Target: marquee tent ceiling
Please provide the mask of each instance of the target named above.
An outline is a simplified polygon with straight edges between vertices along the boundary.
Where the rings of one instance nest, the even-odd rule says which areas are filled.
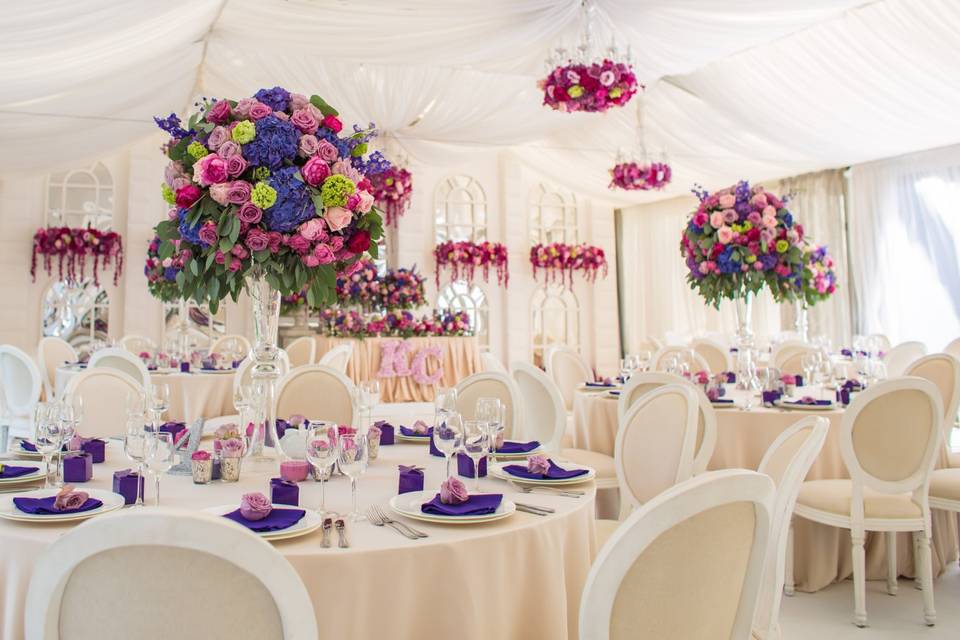
[[[545,73],[543,60],[553,46],[573,41],[581,24],[579,0],[168,0],[164,2],[101,0],[49,0],[34,3],[0,0],[5,18],[0,27],[0,171],[43,170],[114,150],[154,132],[151,115],[185,111],[198,95],[239,97],[275,83],[306,93],[317,92],[339,107],[347,121],[376,122],[414,159],[439,163],[492,146],[511,146],[523,161],[569,187],[617,202],[638,202],[687,192],[694,181],[715,188],[744,176],[757,181],[960,142],[960,37],[960,3],[955,0],[596,0],[599,40],[606,42],[612,34],[633,49],[638,77],[648,86],[643,98],[648,146],[668,153],[675,172],[674,183],[665,193],[625,195],[607,190],[607,171],[619,148],[629,148],[635,140],[636,111],[633,106],[603,114],[560,114],[543,107],[535,81]]]

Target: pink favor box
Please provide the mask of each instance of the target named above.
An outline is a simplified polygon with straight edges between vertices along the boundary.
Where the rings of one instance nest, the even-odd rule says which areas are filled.
[[[281,463],[280,473],[283,480],[298,482],[305,480],[307,478],[309,470],[309,463],[301,460],[293,460],[291,461],[285,461]]]

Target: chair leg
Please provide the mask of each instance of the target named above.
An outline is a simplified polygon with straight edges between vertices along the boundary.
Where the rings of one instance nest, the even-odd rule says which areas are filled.
[[[784,595],[792,597],[795,593],[794,564],[794,531],[793,522],[791,521],[789,528],[786,548],[784,586]]]
[[[915,570],[914,588],[917,590],[922,590],[922,581],[919,566],[921,553],[920,550],[920,540],[921,532],[912,532],[911,537]]]
[[[917,570],[922,582],[922,591],[925,623],[929,626],[933,626],[936,622],[936,614],[934,604],[931,544],[930,536],[925,532],[919,535],[919,541],[920,551]]]
[[[854,615],[854,624],[861,628],[867,626],[867,618],[865,604],[865,536],[864,532],[851,532],[852,548],[852,562],[854,585],[855,606]]]
[[[896,541],[897,532],[888,531],[884,533],[887,567],[887,593],[890,595],[896,595],[898,591],[898,586],[897,579],[898,575]]]

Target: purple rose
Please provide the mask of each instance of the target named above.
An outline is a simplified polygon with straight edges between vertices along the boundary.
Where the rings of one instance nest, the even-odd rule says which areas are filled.
[[[309,103],[309,99],[305,95],[297,93],[290,93],[289,98],[288,108],[294,112],[300,109],[306,108]]]
[[[227,195],[230,187],[230,183],[219,183],[210,186],[209,192],[212,199],[219,204],[224,206],[228,204]]]
[[[248,162],[238,153],[226,158],[226,168],[227,172],[230,177],[236,177],[242,174],[248,166]]]
[[[319,142],[316,136],[308,134],[300,137],[298,145],[298,151],[301,156],[309,158],[317,153]]]
[[[293,112],[290,121],[298,130],[305,134],[312,134],[316,132],[319,127],[319,123],[310,111],[306,109],[300,109]]]
[[[527,463],[527,472],[535,474],[546,474],[549,470],[549,461],[544,455],[533,455],[528,458]]]
[[[238,458],[242,455],[244,447],[243,442],[238,438],[230,438],[220,442],[220,451],[223,458]]]
[[[269,235],[261,229],[254,228],[249,230],[245,239],[246,246],[252,251],[261,251],[266,249],[269,245]]]
[[[328,163],[337,160],[339,154],[337,148],[327,140],[320,140],[317,147],[316,155]]]
[[[206,145],[211,151],[216,151],[221,147],[223,143],[230,140],[231,133],[223,126],[216,126],[208,137]]]
[[[216,124],[223,124],[229,121],[231,114],[231,106],[227,100],[219,100],[212,105],[207,111],[204,118],[209,122]]]
[[[465,502],[469,499],[469,494],[463,482],[452,476],[441,483],[440,498],[442,504],[461,504]]]
[[[182,163],[178,161],[174,162],[170,162],[165,168],[164,174],[165,176],[165,182],[175,190],[179,187],[174,186],[174,181],[180,178],[185,178],[184,169]]]
[[[287,242],[288,246],[294,251],[299,254],[302,255],[308,252],[311,244],[309,240],[299,234],[296,234],[291,236]]]
[[[257,521],[266,518],[272,512],[272,506],[269,499],[264,494],[257,492],[252,493],[247,493],[242,496],[240,508],[241,515],[246,519],[252,521]]]
[[[221,145],[217,152],[217,153],[221,158],[226,159],[240,154],[241,148],[239,144],[230,140],[228,140]]]
[[[259,120],[268,116],[273,115],[273,109],[267,105],[258,101],[250,107],[249,116],[252,120]]]
[[[56,496],[53,508],[58,511],[77,509],[81,507],[88,500],[89,496],[86,492],[78,491],[73,491],[73,485],[63,485],[63,487]]]
[[[216,225],[212,221],[208,221],[199,229],[199,238],[202,243],[208,246],[215,244],[218,241],[218,237]]]
[[[244,204],[250,200],[251,190],[252,189],[250,183],[240,180],[230,182],[226,197],[227,201],[232,204]]]
[[[237,117],[241,119],[247,119],[250,114],[250,110],[254,104],[259,102],[253,98],[244,98],[238,101],[233,110]]]
[[[237,214],[242,223],[255,224],[261,221],[262,215],[262,210],[251,202],[247,201],[242,204]]]

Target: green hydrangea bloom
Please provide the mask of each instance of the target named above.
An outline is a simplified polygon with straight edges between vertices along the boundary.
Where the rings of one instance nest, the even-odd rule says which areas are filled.
[[[268,167],[258,167],[253,170],[252,176],[255,181],[266,181],[270,177],[271,173]]]
[[[161,185],[162,196],[164,201],[173,206],[176,202],[176,194],[170,186],[165,183]]]
[[[785,239],[781,239],[777,241],[775,246],[778,253],[784,253],[789,249],[789,244]]]
[[[188,154],[195,160],[198,160],[204,157],[210,153],[208,149],[201,143],[197,141],[193,141],[188,145],[187,150]]]
[[[569,97],[576,99],[581,97],[584,93],[583,87],[579,85],[571,85],[567,90]]]
[[[233,130],[231,136],[233,141],[239,144],[245,144],[250,142],[255,138],[256,132],[256,128],[254,122],[250,121],[240,121]]]
[[[275,203],[277,196],[276,190],[268,184],[264,182],[258,182],[251,191],[251,202],[262,209],[266,209],[270,207]]]
[[[335,207],[344,207],[349,196],[355,193],[356,189],[355,183],[347,177],[337,174],[329,177],[325,180],[321,188],[321,196],[323,203],[326,208]]]

